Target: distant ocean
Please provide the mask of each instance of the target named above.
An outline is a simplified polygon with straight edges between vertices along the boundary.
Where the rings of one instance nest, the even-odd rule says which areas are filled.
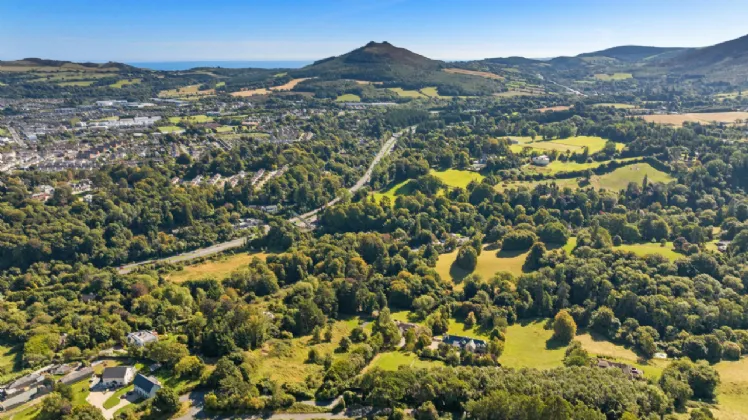
[[[174,71],[187,70],[199,67],[245,68],[262,68],[266,69],[281,68],[300,68],[312,63],[312,61],[175,61],[173,62],[127,62],[126,64],[141,68],[156,70]]]

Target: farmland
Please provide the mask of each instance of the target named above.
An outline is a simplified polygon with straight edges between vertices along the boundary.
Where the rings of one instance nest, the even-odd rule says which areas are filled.
[[[601,74],[594,74],[595,79],[602,81],[616,81],[630,79],[634,76],[630,73],[620,73],[606,74],[601,73]]]
[[[613,248],[616,249],[632,252],[637,255],[642,256],[657,254],[661,255],[673,261],[679,258],[683,258],[685,256],[674,251],[672,242],[667,242],[664,247],[659,243],[626,244],[621,245]]]
[[[158,95],[159,97],[168,98],[175,98],[196,97],[207,96],[215,94],[215,89],[199,90],[201,85],[190,85],[179,88],[161,91]]]
[[[476,76],[497,80],[502,80],[505,79],[501,76],[493,73],[481,71],[468,70],[464,69],[452,68],[443,69],[445,72],[455,74],[460,74]]]
[[[583,171],[589,169],[594,169],[599,167],[602,165],[607,164],[611,161],[596,162],[598,161],[580,163],[572,161],[565,162],[557,160],[544,167],[534,166],[528,166],[526,169],[542,173],[557,174],[566,172]],[[628,158],[626,159],[618,159],[617,162],[626,162],[636,158]]]
[[[652,183],[668,183],[674,180],[670,175],[653,167],[647,163],[640,163],[618,168],[612,172],[598,176],[594,175],[591,179],[591,184],[598,189],[604,189],[618,191],[626,188],[631,181],[641,185],[645,177]]]
[[[336,99],[337,102],[360,102],[361,100],[360,96],[353,94],[345,94],[338,96]]]
[[[268,254],[264,253],[255,253],[251,254],[245,253],[239,253],[233,255],[227,256],[193,265],[186,266],[180,270],[169,273],[166,277],[167,280],[177,283],[193,280],[208,278],[213,278],[218,280],[222,280],[226,278],[235,270],[248,264],[252,259],[256,257],[264,260]]]
[[[109,85],[109,87],[114,88],[122,88],[123,86],[137,84],[141,83],[141,79],[137,78],[133,79],[122,79],[117,81],[116,83]]]
[[[214,118],[204,115],[193,115],[195,116],[177,117],[169,117],[169,122],[173,124],[177,124],[182,122],[193,123],[201,123],[212,122]]]
[[[438,178],[447,185],[451,187],[455,187],[466,188],[469,183],[473,181],[479,182],[485,177],[477,172],[451,169],[443,171],[434,171],[430,173]]]
[[[555,106],[539,108],[537,110],[541,112],[556,111],[563,111],[568,110],[572,107],[568,105],[558,105],[560,106]]]
[[[96,81],[90,80],[88,81],[76,81],[64,82],[58,83],[59,86],[64,87],[85,87],[90,86]]]
[[[526,259],[528,252],[498,252],[494,249],[484,249],[478,257],[478,262],[476,268],[473,272],[485,279],[492,277],[495,273],[503,271],[509,272],[516,276],[523,273],[522,267]],[[457,251],[453,251],[439,256],[435,269],[442,279],[449,280],[456,284],[457,288],[462,288],[461,282],[469,273],[453,264],[457,256]]]
[[[748,418],[748,358],[743,357],[740,361],[722,361],[714,366],[720,375],[721,382],[718,388],[718,409],[716,412],[718,419],[731,420],[735,420]]]
[[[618,109],[632,109],[637,107],[636,105],[621,103],[600,103],[592,105],[595,107],[612,107]]]
[[[686,122],[701,123],[710,123],[714,122],[721,123],[735,123],[736,120],[744,120],[748,119],[748,112],[719,112],[717,113],[695,113],[652,115],[646,115],[642,117],[645,121],[668,125],[672,125],[679,126]]]
[[[408,98],[427,98],[427,96],[418,91],[414,90],[405,90],[401,88],[397,87],[398,88],[389,88],[387,89],[397,94],[398,96]]]
[[[556,347],[550,342],[553,332],[545,329],[545,319],[513,324],[507,328],[505,348],[499,361],[503,366],[514,368],[530,367],[540,369],[548,369],[562,366],[565,353],[565,347]]]
[[[300,83],[306,80],[309,80],[309,78],[300,78],[296,79],[293,79],[285,84],[268,88],[249,89],[231,93],[232,96],[243,97],[247,97],[257,95],[266,95],[271,93],[275,91],[290,91]]]
[[[577,136],[569,138],[543,141],[539,140],[537,141],[511,145],[511,150],[516,153],[520,152],[526,147],[539,150],[548,151],[555,150],[563,152],[569,151],[574,152],[580,152],[584,147],[588,148],[590,155],[602,151],[608,141],[600,137],[592,136]],[[616,148],[621,151],[625,146],[620,143],[616,143]]]

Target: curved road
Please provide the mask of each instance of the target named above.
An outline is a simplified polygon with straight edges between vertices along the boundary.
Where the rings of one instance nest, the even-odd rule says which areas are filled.
[[[133,263],[121,266],[117,271],[121,274],[126,274],[132,271],[139,266],[160,262],[164,262],[175,263],[185,261],[218,253],[234,248],[242,246],[245,242],[245,238],[238,238],[233,240],[198,249],[173,256],[159,259],[155,259]],[[375,166],[387,155],[392,151],[400,136],[405,132],[414,130],[416,127],[410,127],[406,129],[394,134],[384,143],[366,171],[363,175],[353,186],[347,189],[352,193],[357,192],[370,181]],[[341,197],[336,198],[316,209],[288,220],[292,223],[306,225],[316,220],[316,215],[322,210],[339,202]]]

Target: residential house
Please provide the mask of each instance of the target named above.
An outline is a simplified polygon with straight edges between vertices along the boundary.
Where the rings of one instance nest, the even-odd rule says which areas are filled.
[[[644,372],[635,367],[622,363],[615,362],[602,359],[598,359],[597,366],[598,367],[603,369],[614,368],[620,369],[624,374],[634,379],[640,379],[644,377]]]
[[[127,334],[127,343],[136,347],[143,347],[150,342],[154,342],[158,340],[158,336],[154,332],[148,331],[138,331]]]
[[[155,378],[146,376],[139,373],[135,376],[134,383],[134,391],[143,398],[147,399],[154,397],[157,391],[161,389],[161,385],[159,381]]]
[[[453,335],[444,335],[442,342],[444,343],[457,348],[466,350],[475,353],[485,353],[487,350],[487,344],[485,341],[478,339]]]
[[[722,252],[726,252],[731,242],[732,241],[726,240],[722,240],[718,242],[717,243],[717,247],[718,251]]]
[[[101,384],[106,387],[119,386],[125,386],[133,381],[135,374],[135,369],[130,366],[119,366],[115,367],[108,367],[104,369],[101,378]]]

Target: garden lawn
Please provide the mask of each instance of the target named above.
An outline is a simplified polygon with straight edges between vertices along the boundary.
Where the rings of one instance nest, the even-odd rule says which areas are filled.
[[[126,387],[123,387],[119,389],[102,404],[105,409],[110,409],[116,406],[121,400],[123,395],[134,389],[134,385],[131,384]]]
[[[434,171],[430,173],[438,178],[447,185],[451,187],[455,187],[466,188],[469,183],[473,181],[479,182],[485,177],[477,172],[453,169],[449,169],[444,171]]]
[[[520,368],[526,367],[540,369],[548,369],[562,366],[566,346],[557,347],[549,344],[553,331],[544,329],[545,320],[519,323],[507,327],[505,349],[499,360],[503,367]]]
[[[651,166],[649,163],[638,163],[631,165],[621,167],[609,173],[598,176],[596,175],[590,179],[591,184],[598,189],[605,189],[615,191],[619,191],[627,188],[629,183],[633,182],[641,185],[645,176],[648,178],[648,182],[655,183],[661,182],[668,183],[675,180],[672,176]]]
[[[181,270],[172,272],[166,275],[166,279],[176,283],[181,283],[187,281],[208,278],[213,278],[217,280],[222,280],[228,277],[231,273],[237,269],[247,265],[255,257],[265,260],[269,254],[265,253],[239,253],[237,254],[229,255],[215,260],[207,261],[194,265],[185,266]]]
[[[421,359],[414,353],[398,351],[379,353],[365,369],[366,370],[376,367],[386,371],[395,371],[401,366],[409,366],[419,368],[427,368],[439,366],[444,366],[443,362],[439,361]]]

